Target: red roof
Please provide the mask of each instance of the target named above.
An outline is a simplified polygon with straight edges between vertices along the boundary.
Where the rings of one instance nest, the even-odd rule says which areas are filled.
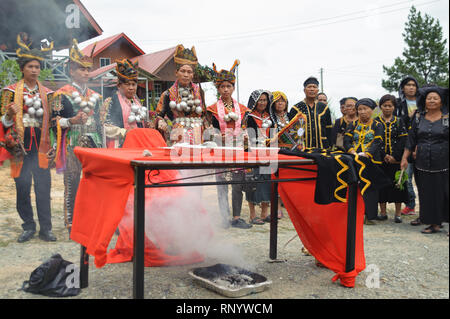
[[[89,73],[89,77],[92,78],[93,78],[101,74],[116,68],[116,63],[112,63],[112,64],[107,65],[100,68],[96,69]]]
[[[138,54],[136,55],[142,55],[146,53],[141,49],[128,37],[123,33],[119,34],[115,35],[96,42],[89,44],[88,46],[81,50],[84,55],[86,55],[90,56],[94,45],[96,45],[92,57],[94,57],[119,40],[123,38],[124,39],[133,47]]]
[[[157,74],[173,57],[175,53],[177,47],[170,48],[160,51],[139,56],[131,59],[134,63],[137,59],[140,67],[146,70],[152,74]]]

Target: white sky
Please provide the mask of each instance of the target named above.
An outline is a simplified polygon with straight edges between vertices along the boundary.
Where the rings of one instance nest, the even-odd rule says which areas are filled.
[[[304,98],[302,82],[309,76],[315,76],[320,80],[319,70],[323,67],[323,78],[324,92],[328,95],[333,112],[340,116],[338,101],[345,96],[367,97],[378,99],[387,92],[381,87],[381,81],[384,76],[381,65],[391,66],[395,58],[401,56],[404,47],[403,32],[410,8],[413,4],[423,14],[427,13],[438,20],[443,28],[444,36],[448,40],[449,18],[449,0],[383,0],[375,1],[343,0],[339,1],[329,0],[304,1],[300,0],[227,0],[155,1],[135,0],[129,1],[107,0],[81,0],[84,5],[104,31],[103,35],[79,45],[84,48],[90,42],[123,32],[147,53],[153,52],[172,47],[180,43],[189,48],[195,46],[200,64],[212,67],[213,61],[219,69],[230,69],[235,59],[239,59],[239,101],[246,105],[250,94],[254,89],[280,90],[287,94],[291,106]],[[211,86],[207,91],[207,104],[215,103],[215,93]]]

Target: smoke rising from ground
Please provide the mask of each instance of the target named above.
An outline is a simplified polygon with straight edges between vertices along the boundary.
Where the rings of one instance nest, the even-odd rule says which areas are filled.
[[[186,255],[196,252],[204,256],[207,263],[223,263],[247,268],[252,267],[250,262],[244,258],[239,248],[229,240],[232,235],[221,228],[222,218],[220,214],[217,202],[217,197],[205,200],[206,196],[202,196],[207,187],[174,187],[166,188],[146,189],[146,204],[145,227],[146,237],[152,241],[157,247],[169,255]],[[133,228],[133,194],[131,194],[127,204],[126,213],[121,222],[122,227]],[[190,171],[181,171],[179,178],[205,174],[209,172],[202,170],[194,170]],[[215,176],[211,176],[180,181],[181,182],[190,182],[211,181],[215,180]]]

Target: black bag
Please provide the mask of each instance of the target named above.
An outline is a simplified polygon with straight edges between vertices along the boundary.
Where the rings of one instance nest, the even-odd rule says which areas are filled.
[[[73,263],[63,259],[60,254],[56,254],[42,264],[31,273],[29,281],[24,281],[22,288],[22,290],[30,293],[39,294],[51,297],[59,297],[76,296],[81,292],[78,284],[67,277],[77,275],[76,269]],[[78,280],[79,276],[75,279]]]

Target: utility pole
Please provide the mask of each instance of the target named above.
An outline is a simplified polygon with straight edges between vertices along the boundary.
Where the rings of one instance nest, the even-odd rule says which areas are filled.
[[[238,68],[239,70],[239,63],[236,67],[236,72],[237,84],[236,82],[237,86],[237,102],[240,103],[239,96],[239,73]]]
[[[320,68],[320,80],[321,92],[325,92],[323,90],[323,68]]]

